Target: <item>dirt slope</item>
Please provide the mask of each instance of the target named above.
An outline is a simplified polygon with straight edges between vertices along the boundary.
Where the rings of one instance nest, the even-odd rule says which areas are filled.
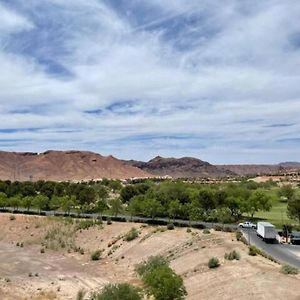
[[[136,167],[127,165],[121,161],[111,156],[104,156],[92,152],[82,151],[48,151],[40,154],[34,153],[26,153],[6,152],[0,151],[0,180],[17,180],[21,181],[30,180],[42,180],[69,181],[86,180],[104,178],[112,178],[119,179],[137,177],[148,177],[152,175]]]
[[[114,223],[110,225],[99,225],[83,230],[73,230],[80,222],[60,219],[30,216],[15,215],[16,220],[10,220],[9,214],[0,214],[0,293],[0,299],[11,300],[19,300],[32,299],[37,300],[54,299],[67,300],[75,299],[78,290],[83,289],[89,292],[100,288],[107,283],[126,282],[139,286],[143,284],[134,271],[135,265],[153,255],[162,255],[169,259],[172,268],[182,276],[188,293],[187,300],[207,299],[212,300],[224,299],[229,300],[238,299],[251,300],[288,299],[297,300],[300,296],[300,275],[294,276],[283,275],[279,272],[280,266],[260,256],[253,257],[248,255],[248,248],[240,242],[236,241],[234,233],[227,233],[211,230],[211,234],[205,234],[202,230],[192,229],[190,233],[184,228],[177,228],[173,230],[168,230],[164,227],[155,227],[134,223]],[[228,261],[224,259],[224,254],[235,249],[240,253],[241,257],[240,261]],[[127,242],[122,238],[134,226],[140,233],[137,239]],[[217,257],[222,265],[216,269],[208,269],[207,262],[212,257]],[[101,259],[97,261],[90,261],[90,254],[97,249],[102,249]],[[66,241],[66,246],[56,249],[55,245],[60,244]],[[84,253],[75,252],[76,247],[84,248]],[[49,234],[55,228],[58,235]],[[45,248],[45,253],[40,252],[41,247]]]

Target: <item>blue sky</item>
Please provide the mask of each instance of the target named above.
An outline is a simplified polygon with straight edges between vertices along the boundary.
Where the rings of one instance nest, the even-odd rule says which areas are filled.
[[[194,156],[215,163],[273,163],[283,161],[300,160],[300,2],[296,0],[224,0],[174,0],[170,1],[152,0],[42,0],[0,0],[0,149],[5,150],[41,152],[50,149],[78,149],[95,151],[105,155],[112,154],[120,158],[147,160],[157,155],[166,156]]]

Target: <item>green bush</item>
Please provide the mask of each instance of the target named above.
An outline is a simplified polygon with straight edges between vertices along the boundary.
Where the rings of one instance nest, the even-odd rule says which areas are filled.
[[[82,289],[80,290],[79,290],[76,296],[76,300],[84,300],[84,299],[86,292]]]
[[[150,271],[151,272],[146,272],[143,276],[143,280],[146,286],[149,295],[153,295],[156,300],[183,300],[187,294],[186,290],[183,284],[183,279],[178,275],[168,266],[164,265],[165,266],[160,266]]]
[[[208,267],[211,268],[216,268],[220,266],[220,262],[219,262],[218,258],[214,257],[210,259],[208,263]]]
[[[255,255],[259,254],[259,250],[254,245],[250,245],[249,248],[249,252],[247,253],[251,256],[257,256]]]
[[[91,296],[90,300],[140,300],[144,299],[142,294],[141,289],[138,288],[130,285],[126,283],[122,283],[120,284],[112,284],[106,285],[100,293],[95,293]]]
[[[173,223],[168,223],[167,225],[167,229],[170,230],[174,230],[174,228],[175,228]]]
[[[210,230],[206,229],[204,229],[203,232],[203,234],[210,234]]]
[[[158,256],[160,255],[156,256],[150,256],[147,261],[142,262],[136,265],[135,267],[135,271],[141,276],[143,276],[144,273],[149,272],[155,269],[156,268],[163,266],[167,266],[169,265],[167,260],[162,256]]]
[[[101,251],[99,250],[94,251],[91,255],[91,260],[95,261],[100,260],[101,256]]]
[[[228,253],[225,253],[224,258],[227,260],[240,260],[240,254],[235,250],[232,251]]]
[[[126,241],[131,241],[137,238],[139,234],[138,230],[136,228],[132,228],[129,232],[125,234],[124,239]]]
[[[299,272],[300,271],[296,268],[287,264],[286,264],[282,266],[280,271],[282,272],[280,273],[286,274],[297,275]]]

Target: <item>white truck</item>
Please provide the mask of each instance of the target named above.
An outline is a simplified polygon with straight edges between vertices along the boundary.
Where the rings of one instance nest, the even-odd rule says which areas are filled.
[[[277,231],[274,225],[268,222],[258,222],[257,225],[257,235],[263,239],[266,243],[271,242],[275,242],[276,240],[277,235]]]

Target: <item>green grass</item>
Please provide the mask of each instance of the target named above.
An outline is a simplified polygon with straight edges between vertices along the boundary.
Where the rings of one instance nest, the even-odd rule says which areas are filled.
[[[278,229],[282,229],[283,224],[294,224],[298,223],[294,220],[291,220],[287,215],[287,202],[283,202],[279,200],[278,193],[278,187],[271,189],[270,193],[273,197],[272,203],[272,207],[270,211],[263,211],[257,212],[254,216],[254,220],[255,222],[263,220],[267,221],[275,225]]]
[[[262,211],[255,214],[255,218],[263,220],[266,220],[273,224],[277,227],[281,228],[283,224],[292,224],[296,222],[292,220],[287,216],[287,203],[282,202],[278,201],[274,201],[273,205],[271,209],[271,210],[266,212]]]

